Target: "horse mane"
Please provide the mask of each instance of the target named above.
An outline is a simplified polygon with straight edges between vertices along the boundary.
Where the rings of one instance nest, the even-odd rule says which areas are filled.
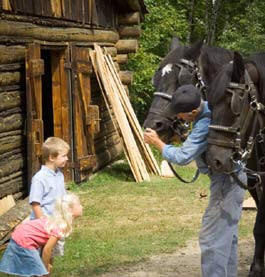
[[[166,56],[161,62],[159,66],[159,69],[163,68],[165,66],[170,63],[173,64],[177,62],[179,60],[184,57],[184,54],[185,50],[189,47],[185,46],[180,46],[176,48],[169,52]]]
[[[259,83],[258,88],[261,93],[261,96],[260,94],[263,104],[265,101],[265,52],[258,52],[260,53],[255,53],[253,54],[244,61],[248,62],[253,63],[257,69],[257,70],[259,73]]]
[[[233,65],[232,63],[228,63],[224,65],[223,65],[216,75],[216,78],[213,79],[210,85],[207,89],[207,93],[206,91],[208,102],[209,107],[211,110],[213,105],[214,106],[220,101],[224,94],[227,86],[231,79],[233,69]]]
[[[223,65],[233,60],[233,52],[229,50],[223,48],[217,47],[203,46],[201,55],[199,59],[199,66],[201,70],[206,85],[210,85],[210,84],[214,77]]]

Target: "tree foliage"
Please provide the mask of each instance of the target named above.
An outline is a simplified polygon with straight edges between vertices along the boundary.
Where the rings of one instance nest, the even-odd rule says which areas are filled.
[[[128,68],[135,72],[133,85],[130,88],[130,92],[131,100],[140,122],[142,123],[147,114],[151,102],[154,89],[151,83],[151,79],[161,60],[167,53],[172,36],[177,36],[184,44],[188,44],[204,38],[206,43],[212,45],[219,46],[238,51],[245,55],[265,49],[265,41],[264,37],[265,27],[265,2],[262,0],[232,0],[228,1],[216,0],[145,0],[148,12],[142,25],[142,35],[140,39],[140,50],[135,54],[130,56]]]

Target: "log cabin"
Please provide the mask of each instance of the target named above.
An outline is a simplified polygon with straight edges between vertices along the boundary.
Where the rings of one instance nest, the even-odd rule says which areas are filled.
[[[127,90],[132,81],[132,73],[124,70],[129,54],[137,51],[140,32],[140,24],[143,20],[146,10],[143,0],[0,0],[0,154],[0,200],[8,195],[12,195],[16,201],[25,199],[29,194],[31,176],[41,167],[41,146],[46,137],[55,136],[63,138],[71,147],[68,166],[64,171],[66,181],[73,181],[78,183],[88,179],[93,173],[115,160],[122,153],[122,145],[110,115],[103,98],[89,58],[89,51],[95,43],[103,47],[111,55],[116,67],[119,71],[120,78]],[[6,213],[2,217],[3,221],[12,217]],[[11,224],[15,225],[18,219],[14,218]],[[0,242],[6,233],[0,233]],[[25,213],[24,209],[18,208],[21,213]]]

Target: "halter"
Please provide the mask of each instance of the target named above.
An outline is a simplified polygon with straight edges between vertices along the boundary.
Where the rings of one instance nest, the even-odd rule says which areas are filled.
[[[233,162],[245,164],[252,152],[255,140],[258,143],[263,143],[263,136],[265,133],[265,125],[263,112],[265,111],[264,105],[258,101],[258,94],[255,86],[246,69],[245,71],[245,76],[246,84],[242,84],[230,82],[226,90],[232,94],[231,109],[234,114],[238,116],[232,126],[227,126],[211,124],[208,128],[218,132],[231,133],[235,137],[230,141],[224,141],[226,140],[208,138],[208,143],[211,144],[229,148],[234,150],[231,158]],[[245,171],[250,175],[256,178],[257,182],[252,188],[242,183],[236,176],[235,172],[228,172],[239,184],[239,185],[245,189],[255,189],[261,182],[260,174],[249,169],[245,168]],[[250,129],[249,136],[246,143],[245,148],[242,148],[242,139]],[[235,110],[235,106],[242,104],[237,102],[241,100],[244,104],[242,110],[239,112]],[[255,134],[258,127],[259,125],[259,132]]]
[[[175,63],[176,66],[180,68],[179,76],[178,77],[180,85],[181,83],[181,79],[182,73],[186,67],[191,69],[191,76],[195,76],[195,77],[197,81],[195,85],[200,91],[203,99],[206,99],[206,88],[205,84],[202,79],[199,69],[196,63],[193,62],[186,59],[180,59],[179,62]],[[166,112],[162,112],[159,110],[154,108],[150,108],[149,112],[160,116],[166,119],[169,123],[169,129],[174,133],[172,134],[177,134],[181,138],[183,131],[188,128],[185,126],[171,114]],[[195,181],[199,176],[199,172],[198,168],[192,179],[193,180],[187,181],[185,180],[180,176],[178,174],[174,169],[172,165],[168,162],[169,165],[174,175],[181,181],[185,183],[191,183]],[[164,99],[170,102],[171,102],[172,98],[172,95],[162,92],[155,92],[153,95]]]

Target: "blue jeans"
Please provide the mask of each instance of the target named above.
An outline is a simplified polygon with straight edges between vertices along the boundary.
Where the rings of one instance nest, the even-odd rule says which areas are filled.
[[[238,234],[238,224],[241,214],[245,191],[229,176],[225,174],[214,174],[210,176],[211,180],[210,191],[211,193],[209,203],[202,220],[202,225],[199,239],[201,251],[201,261],[202,277],[237,277],[237,256]],[[237,174],[242,182],[246,183],[247,179],[246,174],[241,171]]]

